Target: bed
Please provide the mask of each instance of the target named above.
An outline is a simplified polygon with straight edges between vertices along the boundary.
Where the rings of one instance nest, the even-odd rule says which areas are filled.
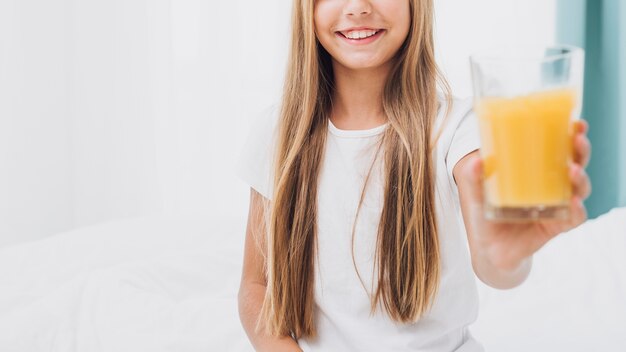
[[[201,213],[190,212],[182,215],[130,218],[64,232],[42,240],[0,248],[0,351],[19,352],[66,352],[253,351],[239,323],[236,298],[239,281],[245,225],[245,213],[212,219]],[[532,274],[523,285],[515,289],[502,291],[489,288],[478,281],[481,307],[479,319],[470,329],[489,351],[626,351],[626,208],[617,208],[606,214],[556,238],[536,254]]]

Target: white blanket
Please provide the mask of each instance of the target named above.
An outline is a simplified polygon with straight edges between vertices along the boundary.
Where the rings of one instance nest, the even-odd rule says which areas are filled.
[[[252,351],[239,322],[236,297],[239,284],[245,224],[244,216],[235,216],[214,221],[204,215],[191,215],[177,217],[130,219],[77,230],[39,241],[0,249],[0,351],[20,352],[57,351],[69,352]],[[533,272],[524,285],[509,291],[495,290],[480,284],[481,309],[479,319],[472,327],[472,333],[491,351],[626,351],[626,208],[621,208],[556,238],[536,254]]]

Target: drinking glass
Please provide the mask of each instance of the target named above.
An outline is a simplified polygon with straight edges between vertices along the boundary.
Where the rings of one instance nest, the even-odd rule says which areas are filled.
[[[479,120],[481,144],[480,153],[483,163],[483,184],[486,218],[492,220],[517,221],[532,221],[538,219],[568,219],[572,188],[568,169],[573,157],[573,122],[580,117],[582,104],[584,65],[584,51],[576,46],[556,45],[536,50],[509,49],[471,55],[470,60],[474,98],[474,110]]]

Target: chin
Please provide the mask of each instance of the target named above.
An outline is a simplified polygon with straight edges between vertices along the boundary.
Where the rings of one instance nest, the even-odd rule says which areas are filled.
[[[386,63],[382,60],[378,59],[345,59],[338,62],[347,69],[356,70],[361,70],[372,69],[380,67]]]

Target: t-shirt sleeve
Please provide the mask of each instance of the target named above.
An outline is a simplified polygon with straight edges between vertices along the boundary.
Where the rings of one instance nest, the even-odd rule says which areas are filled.
[[[466,155],[480,148],[480,141],[478,120],[474,111],[471,98],[458,101],[459,107],[455,111],[458,115],[453,120],[456,126],[446,158],[446,163],[449,177],[453,180],[453,170],[455,165]]]
[[[253,188],[267,199],[271,199],[273,188],[273,169],[272,165],[275,143],[277,135],[277,108],[274,106],[262,112],[253,122],[249,130],[243,147],[239,155],[235,165],[235,171],[237,176],[248,185]]]

